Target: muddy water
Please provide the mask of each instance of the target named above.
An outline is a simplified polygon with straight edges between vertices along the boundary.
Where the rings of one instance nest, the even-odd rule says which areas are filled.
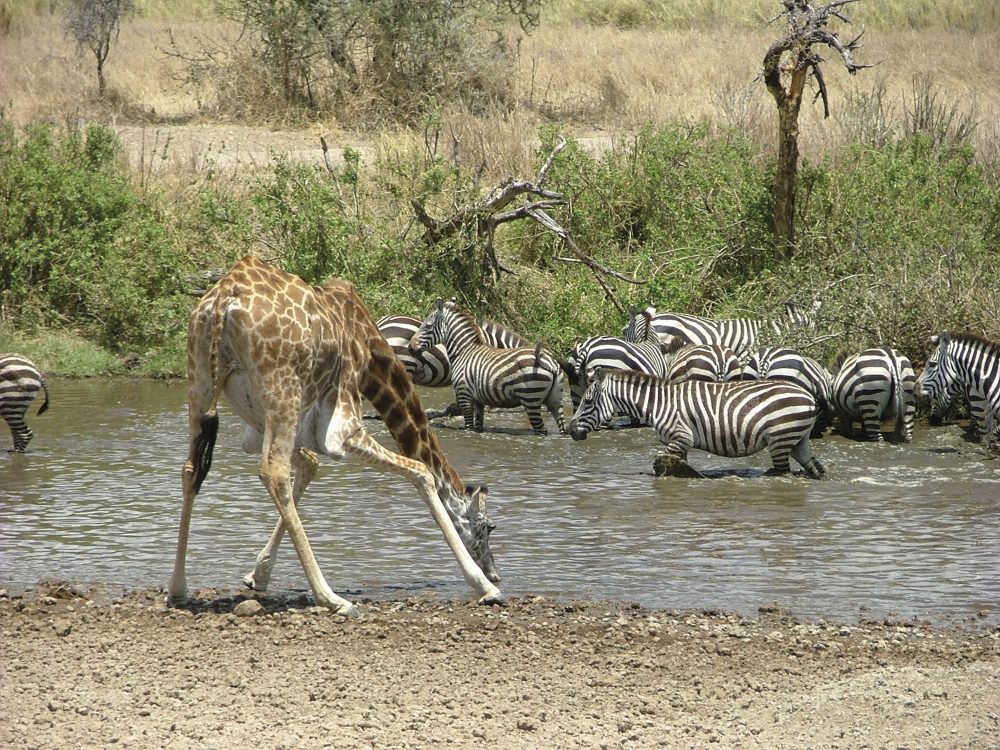
[[[727,459],[692,453],[692,463],[710,477],[696,480],[656,479],[650,471],[657,444],[648,428],[603,432],[579,444],[566,437],[531,436],[523,412],[488,412],[484,434],[465,432],[457,419],[442,423],[439,433],[450,456],[466,479],[491,486],[490,512],[498,526],[492,545],[508,594],[625,599],[660,607],[710,607],[749,613],[772,603],[802,617],[917,616],[934,620],[1000,612],[1000,461],[986,461],[956,426],[919,430],[911,445],[871,445],[828,437],[813,443],[815,454],[828,466],[827,480],[762,477],[768,458]],[[37,435],[27,455],[0,454],[0,586],[19,586],[45,577],[146,586],[165,584],[170,574],[179,512],[180,468],[186,452],[185,388],[181,383],[54,381],[50,412],[28,420]],[[303,518],[324,572],[335,589],[355,598],[435,592],[447,597],[468,595],[456,563],[410,485],[396,477],[327,461],[303,503]],[[277,515],[256,478],[256,459],[240,452],[241,432],[237,419],[225,410],[213,468],[196,503],[188,568],[191,588],[236,586],[267,537]],[[291,547],[286,547],[271,582],[274,590],[303,589],[307,586]],[[424,405],[443,407],[451,393],[427,391]],[[369,423],[380,440],[389,440],[380,422]]]

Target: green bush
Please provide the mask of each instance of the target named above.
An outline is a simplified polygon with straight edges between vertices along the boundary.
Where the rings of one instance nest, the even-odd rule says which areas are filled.
[[[58,327],[71,329],[116,352],[162,340],[177,328],[189,303],[182,290],[180,279],[185,267],[156,208],[139,197],[117,160],[118,145],[112,132],[102,126],[65,130],[44,126],[29,126],[20,137],[10,124],[0,123],[0,276],[0,306],[24,328]]]

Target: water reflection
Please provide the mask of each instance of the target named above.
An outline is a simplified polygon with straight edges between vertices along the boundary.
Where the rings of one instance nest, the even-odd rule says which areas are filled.
[[[938,618],[1000,608],[1000,512],[997,501],[1000,462],[983,460],[976,447],[962,441],[958,427],[919,431],[912,445],[873,445],[829,438],[814,443],[814,452],[829,469],[826,481],[758,476],[770,466],[766,455],[734,460],[693,453],[692,462],[713,479],[654,479],[650,466],[658,445],[648,429],[597,433],[579,444],[566,437],[530,435],[521,412],[490,412],[485,434],[466,433],[455,419],[439,431],[446,451],[468,480],[491,485],[491,514],[499,524],[492,543],[508,594],[627,599],[658,607],[711,607],[750,612],[773,600],[800,616],[856,618],[860,611]],[[0,454],[0,585],[22,585],[46,577],[160,586],[169,578],[180,503],[180,469],[186,450],[186,409],[183,383],[55,381],[50,413],[29,420],[36,434],[29,455]],[[302,514],[321,565],[334,589],[377,597],[430,589],[448,596],[467,597],[458,567],[414,490],[399,477],[327,461],[303,502]],[[267,538],[277,515],[256,478],[256,459],[240,452],[242,431],[236,418],[224,411],[213,469],[196,503],[188,567],[191,587],[236,585]],[[289,546],[271,579],[274,588],[306,588],[305,579]],[[444,407],[448,392],[426,392],[425,406]],[[368,424],[381,441],[390,440],[380,422]]]

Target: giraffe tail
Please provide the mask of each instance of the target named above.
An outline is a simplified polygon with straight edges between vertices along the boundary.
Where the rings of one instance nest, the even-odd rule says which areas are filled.
[[[217,401],[223,385],[223,369],[221,361],[220,344],[227,316],[227,307],[236,290],[234,282],[227,276],[218,282],[211,308],[211,316],[209,322],[209,370],[211,381],[211,400],[206,411],[199,418],[200,429],[192,444],[193,492],[197,494],[210,469],[218,431],[219,420],[217,410]]]

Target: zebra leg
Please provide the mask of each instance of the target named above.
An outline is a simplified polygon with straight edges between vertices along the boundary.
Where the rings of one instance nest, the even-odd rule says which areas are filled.
[[[809,476],[815,479],[822,479],[826,472],[825,467],[812,455],[810,442],[808,434],[790,450],[790,454],[802,467]],[[787,455],[785,459],[787,465]]]
[[[880,416],[877,405],[871,407],[862,409],[862,423],[865,439],[872,442],[883,442],[884,440],[881,430],[881,423]]]
[[[525,405],[525,407],[529,421],[535,434],[542,435],[547,435],[548,433],[545,426],[540,406],[530,406]]]
[[[484,404],[479,403],[475,403],[472,405],[473,417],[473,429],[478,432],[482,432],[484,429],[484,418],[485,408]]]
[[[561,384],[557,381],[549,392],[545,404],[549,412],[555,418],[560,435],[565,435],[567,431],[563,411],[563,393]]]
[[[668,476],[680,478],[705,478],[702,474],[689,465],[687,460],[688,452],[693,446],[693,434],[673,432],[667,435],[660,434],[659,439],[664,443],[666,448],[665,452],[658,455],[654,461],[654,473],[657,477]]]
[[[13,440],[13,448],[10,452],[24,453],[33,436],[32,432],[27,426],[22,417],[20,418],[8,418],[8,422]]]
[[[457,405],[463,417],[465,429],[482,431],[482,416],[481,409],[477,412],[476,405],[469,397],[462,395],[457,395]],[[478,415],[479,421],[479,428],[476,427],[476,419]]]

